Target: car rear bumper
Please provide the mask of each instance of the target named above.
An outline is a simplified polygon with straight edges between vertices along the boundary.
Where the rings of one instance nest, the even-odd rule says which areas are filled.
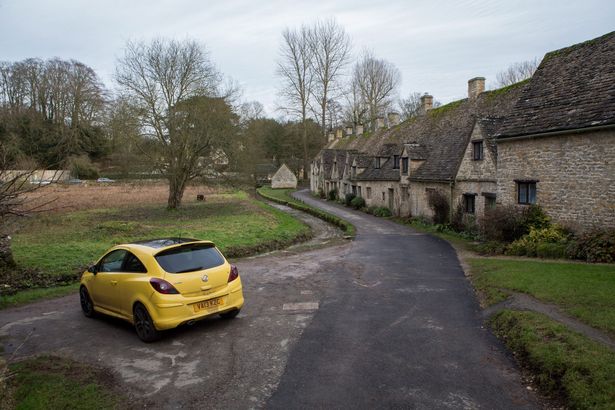
[[[231,283],[223,294],[219,292],[206,298],[181,298],[185,300],[170,300],[158,301],[154,306],[151,313],[155,326],[158,330],[164,330],[174,328],[182,324],[203,319],[209,316],[215,315],[229,311],[239,309],[243,306],[244,301],[241,282],[239,278]],[[222,298],[223,304],[208,308],[203,309],[196,311],[195,304],[200,302]]]

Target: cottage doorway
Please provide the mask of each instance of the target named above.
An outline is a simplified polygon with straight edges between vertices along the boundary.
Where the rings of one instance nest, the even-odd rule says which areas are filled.
[[[394,207],[394,190],[393,188],[389,188],[388,191],[388,206],[391,212],[393,213]]]

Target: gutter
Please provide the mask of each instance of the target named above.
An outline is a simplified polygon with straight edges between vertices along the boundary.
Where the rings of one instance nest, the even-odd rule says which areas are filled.
[[[525,135],[520,135],[508,137],[504,136],[500,136],[496,137],[496,143],[502,141],[509,141],[525,139],[530,139],[553,136],[560,135],[578,134],[583,133],[606,130],[615,129],[615,124],[609,124],[605,125],[592,127],[578,128],[566,130],[559,130],[541,133],[537,133]]]

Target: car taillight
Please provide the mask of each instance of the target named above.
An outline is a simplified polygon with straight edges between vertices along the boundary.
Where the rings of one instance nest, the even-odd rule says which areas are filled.
[[[230,274],[229,272],[228,282],[230,282],[238,278],[239,276],[238,270],[236,266],[235,265],[231,265]]]
[[[162,294],[180,294],[177,290],[173,285],[166,281],[162,279],[156,278],[151,278],[150,281],[151,286],[158,292]]]

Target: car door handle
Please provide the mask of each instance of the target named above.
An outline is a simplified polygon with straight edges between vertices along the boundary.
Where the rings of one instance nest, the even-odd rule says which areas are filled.
[[[111,285],[117,285],[118,282],[116,280],[112,280],[110,281]]]

